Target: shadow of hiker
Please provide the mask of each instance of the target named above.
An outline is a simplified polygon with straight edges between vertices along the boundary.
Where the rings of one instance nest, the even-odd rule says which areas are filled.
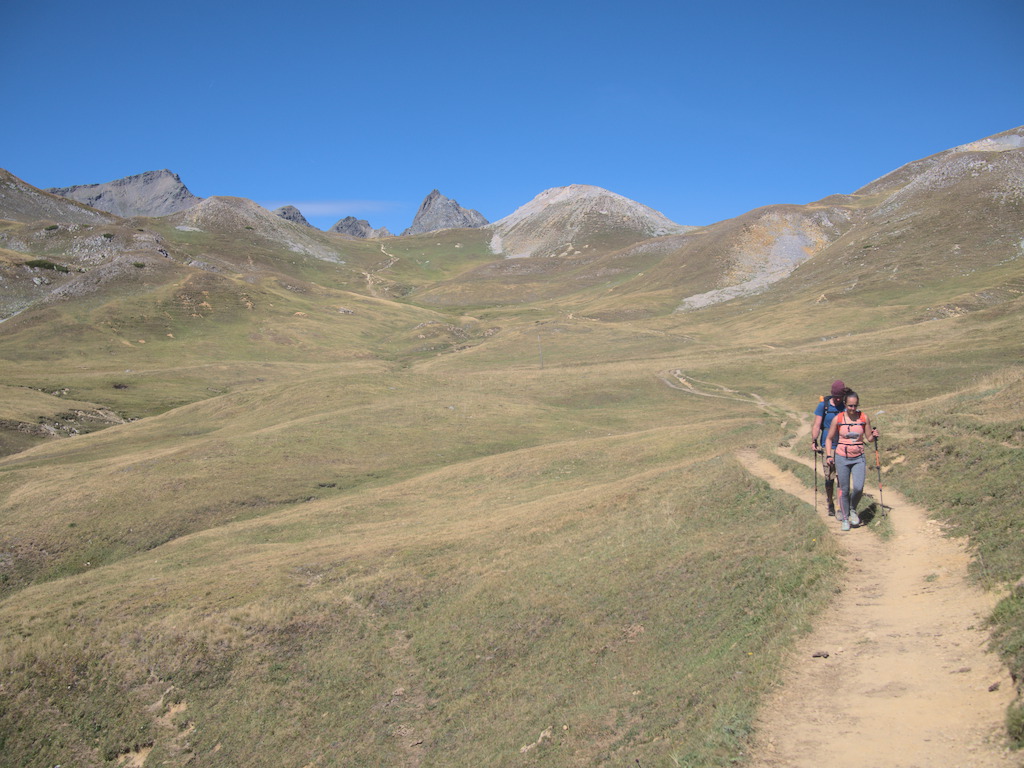
[[[859,512],[859,515],[862,525],[869,525],[878,515],[878,506],[876,502],[873,502]]]

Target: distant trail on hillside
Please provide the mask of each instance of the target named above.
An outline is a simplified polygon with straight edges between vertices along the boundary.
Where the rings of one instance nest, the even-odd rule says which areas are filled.
[[[783,419],[784,424],[796,424],[798,429],[807,430],[806,417],[770,403],[755,393],[743,393],[718,384],[711,383],[687,376],[679,369],[658,373],[658,378],[668,387],[702,397],[719,398],[739,401],[758,408],[770,414],[778,416]],[[706,391],[711,387],[716,391]]]
[[[1020,768],[1024,761],[1005,747],[1004,717],[1015,687],[996,655],[986,652],[985,621],[997,601],[967,581],[969,557],[964,541],[944,537],[941,524],[889,487],[884,496],[894,509],[889,516],[896,533],[888,542],[863,527],[843,534],[820,502],[819,513],[840,539],[847,568],[847,581],[811,634],[797,642],[781,687],[763,703],[748,764],[754,768],[866,768],[937,766],[981,768]],[[747,469],[773,486],[811,504],[814,494],[792,474],[750,451],[739,456]],[[812,460],[779,451],[809,466]]]
[[[385,265],[373,270],[362,272],[366,279],[368,291],[372,297],[380,297],[375,285],[386,282],[378,274],[390,268],[399,261],[399,257],[386,251],[384,245],[380,243],[380,249],[381,253],[390,259]]]
[[[676,369],[659,374],[659,378],[669,387],[704,397],[714,397],[742,401],[756,406],[766,410],[777,411],[783,410],[768,403],[761,397],[755,393],[743,393],[728,388],[722,385],[711,383],[685,376],[681,370]],[[711,392],[698,388],[695,384],[712,388],[717,391]],[[785,412],[789,415],[798,420],[798,414]]]

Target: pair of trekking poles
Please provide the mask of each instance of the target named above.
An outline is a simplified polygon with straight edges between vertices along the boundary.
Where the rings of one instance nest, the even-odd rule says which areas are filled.
[[[879,497],[878,504],[881,516],[886,516],[887,512],[884,504],[882,492],[882,481],[880,465],[880,457],[878,443],[878,438],[876,435],[873,439],[875,448],[876,466],[879,488]],[[815,448],[814,452],[814,465],[815,511],[817,514],[817,505],[818,487],[817,472],[819,451]]]

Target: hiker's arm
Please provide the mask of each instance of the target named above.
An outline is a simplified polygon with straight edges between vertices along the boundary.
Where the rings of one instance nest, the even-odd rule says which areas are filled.
[[[812,450],[818,451],[818,438],[821,432],[823,417],[819,415],[816,415],[811,429],[812,441]]]
[[[839,425],[839,419],[838,417],[832,421],[824,445],[826,456],[826,460],[834,459],[833,445],[834,437],[837,434]]]

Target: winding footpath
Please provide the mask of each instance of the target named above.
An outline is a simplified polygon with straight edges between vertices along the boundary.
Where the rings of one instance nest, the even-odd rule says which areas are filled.
[[[362,274],[366,280],[368,293],[372,296],[379,298],[381,293],[377,290],[377,285],[387,283],[379,274],[389,269],[400,260],[399,257],[386,251],[384,245],[380,243],[380,250],[382,254],[388,257],[388,262],[382,266],[375,269],[364,271]]]
[[[895,535],[887,542],[863,527],[843,534],[820,502],[819,511],[840,539],[847,566],[845,585],[812,633],[795,646],[784,684],[764,704],[749,765],[761,768],[796,766],[846,768],[1021,768],[1024,755],[1005,748],[1004,717],[1013,693],[1013,682],[997,657],[986,651],[988,637],[984,626],[997,598],[978,589],[966,579],[969,556],[963,542],[943,536],[941,524],[929,519],[926,511],[890,489],[883,489]],[[751,454],[742,457],[748,469],[775,487],[813,504],[813,491],[770,462]]]
[[[1024,768],[1024,752],[1011,752],[1006,746],[1004,719],[1015,688],[1008,672],[995,655],[987,651],[988,635],[984,624],[998,597],[977,588],[966,576],[970,557],[964,541],[945,537],[942,525],[891,488],[883,488],[894,535],[886,541],[864,527],[843,534],[834,519],[827,516],[824,494],[819,486],[818,511],[840,543],[846,564],[844,585],[810,634],[800,639],[794,647],[781,684],[763,703],[746,765],[755,768]],[[750,451],[739,454],[745,468],[777,489],[814,505],[814,491],[789,472]],[[752,405],[772,409],[763,399],[700,382],[673,370],[660,377],[667,385],[696,395],[745,399]],[[806,423],[795,413],[787,416],[803,424],[797,445],[809,443]],[[781,449],[780,454],[811,467],[812,460]],[[871,495],[871,476],[865,490]]]

